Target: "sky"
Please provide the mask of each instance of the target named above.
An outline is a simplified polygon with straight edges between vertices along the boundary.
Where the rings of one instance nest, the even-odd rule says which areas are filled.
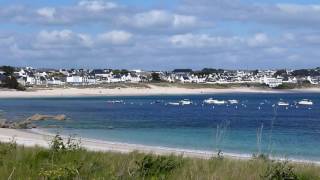
[[[113,0],[34,0],[30,1],[20,0],[0,0],[0,65],[25,66],[53,68],[108,68],[158,70],[171,70],[177,68],[190,68],[194,69],[211,68],[240,69],[292,69],[320,67],[320,1],[316,0]]]

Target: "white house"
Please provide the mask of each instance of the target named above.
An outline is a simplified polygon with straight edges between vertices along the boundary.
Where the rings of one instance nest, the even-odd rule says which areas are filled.
[[[59,79],[52,77],[53,78],[49,78],[47,81],[47,84],[50,85],[59,85],[60,86],[65,84],[65,82],[64,82],[60,79]]]
[[[263,83],[269,86],[269,87],[274,88],[279,86],[283,84],[283,79],[281,78],[274,78],[266,77],[266,76],[262,79],[262,83]]]
[[[70,84],[83,84],[84,82],[84,81],[83,77],[79,76],[69,76],[68,78],[67,76],[66,82]]]

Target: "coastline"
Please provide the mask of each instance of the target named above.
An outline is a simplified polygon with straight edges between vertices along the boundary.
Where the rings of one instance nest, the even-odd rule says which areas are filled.
[[[157,146],[152,146],[137,144],[132,144],[126,143],[105,141],[101,140],[91,139],[79,137],[81,141],[81,146],[87,150],[91,151],[104,152],[110,152],[129,153],[135,151],[143,153],[149,153],[159,155],[173,155],[186,157],[191,158],[209,159],[216,156],[217,152],[211,151],[192,150],[186,149],[172,148]],[[18,145],[22,145],[28,147],[32,147],[37,146],[45,148],[49,147],[50,140],[54,135],[40,129],[25,130],[7,129],[0,129],[0,142],[11,142],[13,138]],[[305,160],[299,159],[289,159],[278,157],[273,157],[270,159],[277,161],[289,161],[293,163],[302,164],[311,164],[315,165],[320,166],[320,161]],[[225,153],[222,155],[226,158],[237,160],[248,160],[252,159],[252,155],[246,154]],[[65,139],[68,138],[65,136],[61,136]]]
[[[62,97],[90,97],[113,96],[145,96],[168,95],[190,95],[211,94],[234,93],[320,93],[320,88],[309,88],[286,90],[260,89],[258,88],[228,88],[224,89],[206,88],[194,88],[172,87],[164,87],[152,85],[149,85],[150,88],[135,88],[131,87],[125,88],[116,88],[112,89],[102,88],[83,88],[85,89],[77,88],[56,88],[40,89],[36,89],[29,91],[19,91],[4,89],[0,89],[0,98],[39,98]]]

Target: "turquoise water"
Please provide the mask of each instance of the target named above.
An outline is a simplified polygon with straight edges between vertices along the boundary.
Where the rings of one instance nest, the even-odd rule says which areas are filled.
[[[13,99],[0,99],[0,108],[5,113],[5,117],[16,120],[23,119],[36,113],[47,114],[65,114],[71,119],[65,122],[46,121],[37,125],[53,133],[74,134],[84,137],[119,142],[198,150],[212,151],[220,149],[225,152],[240,154],[266,153],[276,156],[307,160],[320,161],[320,94],[307,93],[289,94],[231,94],[184,96],[158,96],[136,97],[107,97],[61,98]],[[211,97],[222,100],[236,99],[241,102],[236,105],[227,105],[215,106],[202,104],[203,100]],[[194,105],[186,106],[169,106],[167,102],[175,102],[187,98],[192,100]],[[305,98],[313,100],[314,105],[309,107],[293,105],[295,102]],[[291,104],[288,108],[275,106],[280,99],[290,102]],[[257,132],[262,126],[261,143],[257,143]],[[122,103],[109,103],[113,100],[122,100]]]

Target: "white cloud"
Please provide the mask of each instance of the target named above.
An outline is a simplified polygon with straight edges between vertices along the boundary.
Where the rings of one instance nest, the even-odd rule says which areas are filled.
[[[165,11],[159,10],[152,10],[152,11],[141,13],[135,14],[132,20],[134,21],[131,21],[130,17],[129,20],[135,26],[140,27],[157,26],[166,25],[170,24],[171,19],[171,15]]]
[[[133,27],[142,28],[153,28],[157,27],[166,28],[169,30],[173,28],[185,28],[195,26],[198,22],[196,17],[192,16],[177,14],[172,13],[164,10],[151,10],[149,11],[135,14],[133,17],[126,15],[128,16],[122,16],[120,19],[123,24],[129,25]]]
[[[111,44],[120,45],[129,43],[133,35],[131,33],[124,31],[111,31],[109,32],[108,32],[98,35],[97,39],[98,42]]]
[[[179,27],[177,28],[192,26],[196,25],[197,22],[197,18],[193,16],[188,16],[175,14],[174,17],[173,23],[174,27]]]
[[[46,8],[41,8],[37,10],[37,14],[41,16],[49,19],[53,19],[56,13],[56,9],[54,8],[48,7],[44,7]]]
[[[221,46],[219,47],[230,45],[234,44],[232,43],[237,43],[242,42],[242,39],[238,37],[229,37],[215,36],[211,36],[207,34],[192,34],[188,33],[190,34],[175,35],[171,37],[170,37],[169,41],[174,45],[180,47],[195,47],[199,48],[208,47],[216,47]]]
[[[252,37],[248,39],[248,43],[250,47],[251,46],[253,47],[266,45],[269,41],[269,39],[267,35],[263,33],[259,33],[257,34],[256,34]]]
[[[101,0],[83,0],[78,3],[78,5],[79,7],[84,8],[89,11],[95,12],[99,12],[107,10],[114,9],[118,7],[117,4],[113,3],[114,2],[109,2]]]
[[[320,5],[308,5],[292,4],[277,4],[276,7],[280,9],[282,12],[290,14],[300,14],[314,12],[320,13]]]
[[[70,30],[64,30],[58,31],[56,30],[52,31],[48,31],[44,30],[40,32],[37,38],[37,39],[39,42],[48,43],[65,42],[67,42],[71,40],[73,35],[73,32]]]

